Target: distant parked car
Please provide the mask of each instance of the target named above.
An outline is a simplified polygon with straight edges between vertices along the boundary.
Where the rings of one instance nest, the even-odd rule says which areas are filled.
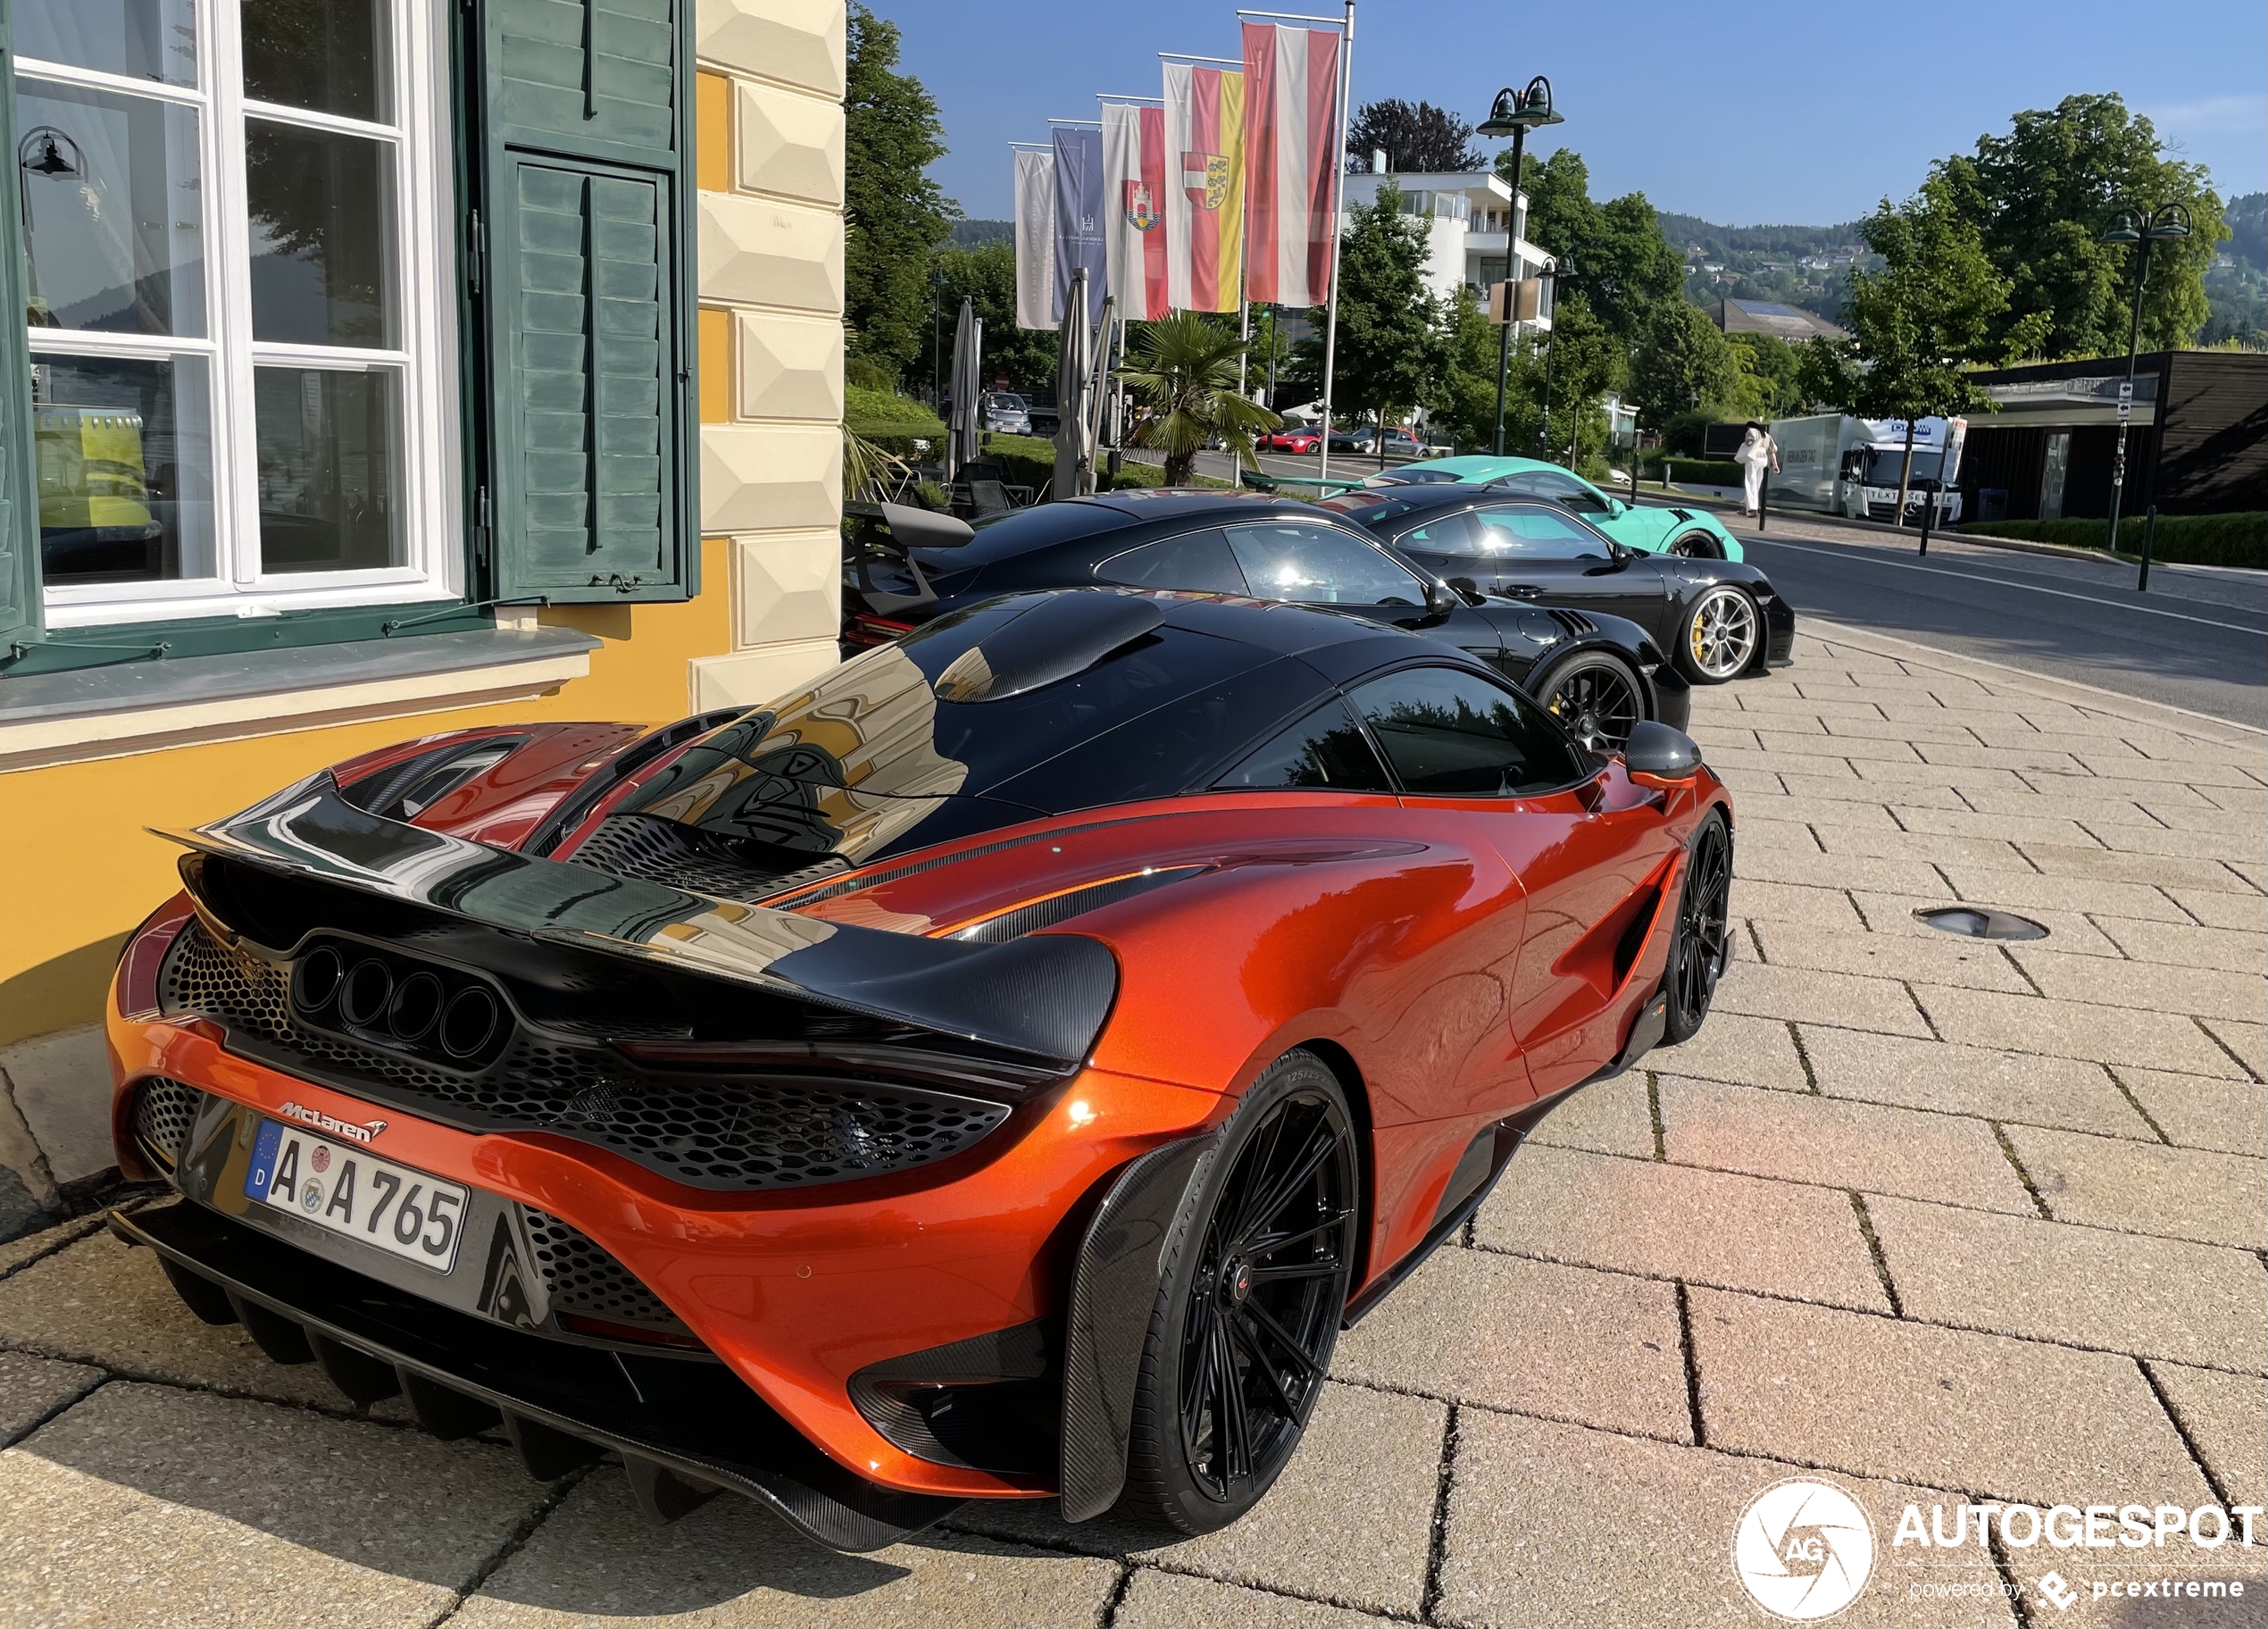
[[[990,431],[1018,435],[1030,435],[1032,428],[1028,404],[1020,395],[1005,392],[987,393],[980,400],[984,429]]]
[[[1491,488],[1504,493],[1547,498],[1562,505],[1630,549],[1706,559],[1744,560],[1743,546],[1714,516],[1697,507],[1630,502],[1606,494],[1563,466],[1530,458],[1475,455],[1405,464],[1366,480],[1365,487],[1429,483],[1450,483]]]
[[[1312,428],[1292,425],[1287,425],[1279,430],[1262,436],[1255,444],[1259,450],[1291,453],[1303,455],[1315,451],[1322,444],[1320,433]]]

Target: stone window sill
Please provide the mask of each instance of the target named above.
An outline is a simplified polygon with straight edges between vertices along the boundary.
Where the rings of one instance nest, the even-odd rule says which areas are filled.
[[[567,627],[496,629],[118,664],[0,681],[0,773],[382,717],[530,698],[586,674],[599,639]]]

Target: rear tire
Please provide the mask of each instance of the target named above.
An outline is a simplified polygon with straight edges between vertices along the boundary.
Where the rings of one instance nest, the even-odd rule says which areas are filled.
[[[1636,672],[1620,658],[1600,650],[1579,651],[1547,671],[1533,693],[1591,751],[1603,753],[1621,750],[1637,723],[1650,716],[1644,688]]]
[[[1686,533],[1674,540],[1667,552],[1676,556],[1707,559],[1722,559],[1725,557],[1720,541],[1709,532],[1697,530]]]
[[[1715,988],[1731,956],[1729,907],[1732,854],[1730,828],[1721,810],[1712,810],[1691,840],[1663,982],[1667,998],[1663,1045],[1678,1044],[1697,1032],[1710,1010]]]
[[[1197,1536],[1237,1521],[1263,1497],[1296,1449],[1321,1391],[1345,1307],[1355,1238],[1357,1174],[1353,1123],[1338,1078],[1314,1055],[1296,1049],[1272,1065],[1251,1088],[1193,1175],[1155,1303],[1137,1383],[1121,1514],[1145,1525]]]
[[[1762,616],[1756,603],[1745,589],[1734,583],[1721,583],[1704,591],[1686,614],[1680,627],[1676,658],[1680,669],[1696,684],[1713,685],[1729,681],[1747,669],[1756,659],[1764,639]]]

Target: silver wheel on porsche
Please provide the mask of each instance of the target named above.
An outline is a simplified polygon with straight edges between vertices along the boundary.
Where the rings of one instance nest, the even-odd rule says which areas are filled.
[[[1726,681],[1746,669],[1755,657],[1762,623],[1755,603],[1743,589],[1729,583],[1707,589],[1688,613],[1680,654],[1680,664],[1695,681],[1713,684]]]

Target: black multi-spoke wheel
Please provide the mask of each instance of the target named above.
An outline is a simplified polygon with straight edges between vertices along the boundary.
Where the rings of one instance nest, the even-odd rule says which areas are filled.
[[[1672,1044],[1689,1039],[1705,1020],[1718,982],[1729,961],[1731,948],[1729,911],[1732,865],[1731,833],[1722,812],[1711,811],[1692,840],[1672,941],[1665,982],[1667,997],[1664,1040]]]
[[[1586,747],[1601,753],[1621,750],[1637,723],[1647,718],[1644,697],[1636,673],[1620,659],[1598,651],[1580,652],[1561,664],[1542,680],[1538,691],[1547,710],[1555,714]]]
[[[1722,546],[1716,538],[1705,531],[1695,530],[1684,534],[1674,540],[1668,551],[1671,555],[1694,558],[1720,559],[1724,557]]]
[[[1255,1082],[1222,1132],[1221,1144],[1195,1174],[1154,1316],[1138,1385],[1124,1504],[1129,1515],[1192,1534],[1217,1530],[1239,1517],[1263,1495],[1295,1450],[1322,1386],[1345,1307],[1355,1235],[1355,1149],[1343,1090],[1331,1072],[1311,1054],[1294,1051]]]

